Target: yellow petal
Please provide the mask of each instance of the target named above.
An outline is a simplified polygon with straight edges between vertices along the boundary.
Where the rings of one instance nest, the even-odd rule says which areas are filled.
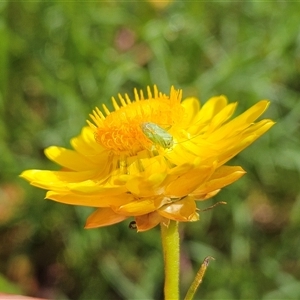
[[[232,103],[223,108],[220,112],[213,117],[208,127],[206,134],[210,134],[209,133],[214,131],[226,122],[233,114],[236,108],[237,104],[238,103]]]
[[[127,189],[125,185],[111,185],[113,184],[106,185],[97,180],[87,180],[87,178],[94,178],[97,171],[74,172],[56,171],[28,170],[23,172],[20,176],[24,178],[30,182],[30,184],[41,188],[61,193],[65,193],[72,192],[78,194],[95,194],[105,196],[122,194],[127,192]]]
[[[30,184],[41,188],[46,189],[60,191],[67,191],[69,190],[67,186],[70,183],[80,183],[91,178],[95,177],[96,172],[95,170],[80,172],[56,171],[32,170],[27,170],[21,173],[20,177],[24,178],[30,182]]]
[[[113,205],[120,206],[133,201],[133,196],[130,194],[123,194],[115,196],[110,196],[108,195],[104,197],[102,193],[98,194],[90,195],[86,195],[70,193],[60,193],[48,191],[45,198],[59,202],[71,205],[77,205],[95,207],[109,207]]]
[[[269,104],[269,101],[264,100],[259,102],[240,115],[221,127],[217,130],[211,134],[208,132],[209,137],[208,137],[211,142],[216,142],[221,139],[227,138],[228,136],[235,135],[243,131],[248,127],[265,111]]]
[[[138,177],[134,177],[130,180],[127,181],[126,186],[128,190],[129,191],[134,194],[139,196],[140,197],[150,197],[154,195],[157,195],[162,193],[162,184],[167,175],[168,174],[152,174],[154,175],[150,175],[148,178]]]
[[[81,182],[75,183],[71,183],[67,184],[67,188],[71,191],[75,193],[88,194],[101,194],[104,196],[113,195],[117,195],[122,194],[127,192],[127,190],[126,186],[121,186],[117,185],[113,186],[114,185],[109,185],[101,184],[101,182],[99,182],[92,180],[87,180]]]
[[[272,126],[276,123],[271,120],[267,119],[263,120],[262,120],[254,124],[248,128],[244,131],[243,135],[247,135],[254,134],[258,137],[257,138],[259,137],[272,127]]]
[[[211,191],[203,194],[199,194],[195,195],[194,193],[191,193],[191,196],[194,196],[196,201],[200,200],[203,201],[211,198],[218,194],[221,190],[222,189],[218,189],[218,190]]]
[[[158,225],[162,220],[162,216],[160,216],[157,212],[153,212],[153,213],[146,214],[141,216],[136,216],[135,219],[137,227],[137,231],[140,232],[146,231]]]
[[[128,216],[138,216],[147,214],[152,212],[156,210],[164,204],[169,202],[169,199],[161,196],[160,197],[156,197],[150,198],[140,199],[132,201],[130,203],[117,207],[112,205],[112,209],[117,213]]]
[[[119,215],[113,211],[109,208],[99,208],[93,213],[89,216],[86,222],[85,228],[89,229],[90,228],[94,228],[112,225],[121,222],[129,217],[125,216]]]
[[[222,96],[218,96],[210,98],[202,107],[198,114],[196,119],[194,121],[195,123],[199,122],[204,124],[208,122],[225,107],[226,107],[227,103],[227,99],[225,96],[221,95]]]
[[[216,166],[216,163],[215,163],[211,165],[204,165],[186,172],[179,177],[173,180],[166,188],[165,193],[166,195],[170,195],[172,197],[179,197],[177,198],[183,197],[189,194],[197,188],[197,187],[205,182],[210,178],[214,171]]]
[[[184,123],[181,124],[184,128],[188,126],[192,123],[194,118],[195,118],[198,113],[200,109],[200,104],[198,99],[193,97],[189,97],[191,98],[186,98],[182,103],[182,105],[185,109],[185,117],[183,121]]]
[[[195,201],[193,197],[188,196],[188,197],[183,198],[182,200],[176,201],[170,204],[168,204],[162,207],[158,210],[158,213],[162,216],[166,218],[178,221],[188,222],[189,221],[195,221],[199,220],[199,216],[197,212],[196,211],[196,206]]]
[[[219,161],[219,165],[221,165],[225,163],[235,156],[240,152],[246,148],[256,140],[263,134],[268,130],[275,124],[274,122],[270,122],[266,120],[262,120],[264,121],[259,122],[259,125],[256,124],[252,126],[256,128],[251,128],[245,133],[237,139],[228,139],[223,145],[223,151],[220,151]],[[229,145],[228,144],[230,140],[232,143],[230,147]],[[228,145],[227,147],[224,145]]]
[[[195,158],[195,154],[192,153],[188,151],[186,151],[186,147],[183,148],[183,143],[181,142],[178,143],[180,144],[175,144],[172,150],[173,151],[166,152],[166,154],[165,155],[168,160],[176,165],[186,164],[189,162],[193,162]]]
[[[61,147],[52,146],[45,149],[45,154],[49,159],[66,168],[71,170],[78,171],[84,171],[93,169],[97,167],[98,166],[94,164],[81,155],[77,152],[73,150],[69,150]]]
[[[195,197],[195,199],[205,200],[213,196],[217,193],[224,187],[232,183],[237,180],[241,177],[246,173],[241,167],[237,166],[222,166],[216,170],[209,180],[194,191],[190,194]]]
[[[104,164],[106,164],[108,159],[110,155],[109,151],[105,149],[98,143],[95,140],[94,132],[92,130],[89,126],[85,126],[82,130],[80,135],[76,137],[71,140],[71,144],[75,150],[76,151],[87,158],[90,161],[94,164],[101,166]]]

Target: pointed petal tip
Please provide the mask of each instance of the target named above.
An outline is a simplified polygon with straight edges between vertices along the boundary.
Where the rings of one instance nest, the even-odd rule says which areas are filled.
[[[96,224],[90,223],[86,223],[84,227],[84,229],[91,229],[101,227],[101,226]]]
[[[33,180],[33,178],[34,172],[35,174],[37,170],[33,169],[31,169],[23,171],[20,175],[19,173],[19,177],[24,179],[30,182],[34,181]]]

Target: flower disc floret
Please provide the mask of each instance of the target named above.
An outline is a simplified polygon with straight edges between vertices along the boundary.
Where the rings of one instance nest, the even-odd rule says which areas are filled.
[[[141,128],[145,122],[150,122],[161,125],[167,128],[180,123],[184,115],[184,109],[181,104],[182,91],[176,91],[172,86],[169,97],[158,91],[155,85],[154,96],[148,87],[148,96],[146,100],[141,90],[140,95],[135,89],[135,102],[131,101],[126,93],[125,99],[119,94],[120,105],[113,97],[112,101],[115,111],[111,113],[105,105],[103,105],[103,114],[97,107],[90,116],[94,123],[88,122],[91,127],[95,132],[95,140],[104,147],[118,155],[124,154],[130,156],[135,155],[139,152],[145,150],[151,150],[153,142],[144,134]]]

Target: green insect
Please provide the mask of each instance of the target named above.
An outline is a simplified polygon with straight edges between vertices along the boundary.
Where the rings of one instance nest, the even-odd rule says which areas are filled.
[[[141,128],[145,136],[155,144],[160,146],[166,149],[170,148],[174,145],[173,136],[167,132],[167,131],[156,124],[154,123],[149,122],[145,122],[141,124]]]

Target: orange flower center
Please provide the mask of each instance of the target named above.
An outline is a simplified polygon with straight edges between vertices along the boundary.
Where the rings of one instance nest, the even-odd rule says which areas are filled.
[[[140,151],[145,150],[151,150],[154,142],[147,137],[142,130],[141,125],[146,122],[154,123],[167,130],[181,121],[184,115],[184,109],[180,103],[182,94],[181,90],[176,91],[172,86],[169,97],[159,92],[154,85],[154,97],[148,87],[148,98],[144,99],[142,91],[138,94],[135,89],[135,102],[132,102],[126,94],[124,99],[119,95],[121,106],[119,106],[114,98],[112,100],[115,111],[111,113],[104,104],[103,107],[106,117],[97,107],[90,116],[95,124],[88,122],[95,132],[95,138],[97,142],[107,149],[112,151],[118,155],[122,154],[135,155]],[[153,145],[156,147],[160,145]]]

